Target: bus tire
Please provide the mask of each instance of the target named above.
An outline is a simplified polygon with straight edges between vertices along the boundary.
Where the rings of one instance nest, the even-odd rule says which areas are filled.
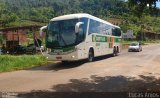
[[[92,49],[89,50],[88,61],[90,62],[94,61],[94,50]]]
[[[119,47],[117,45],[117,53],[120,53]]]
[[[117,53],[116,51],[117,54],[115,55],[118,56],[120,52],[118,45],[116,49]]]
[[[116,47],[113,48],[113,52],[112,56],[114,57],[118,55]]]

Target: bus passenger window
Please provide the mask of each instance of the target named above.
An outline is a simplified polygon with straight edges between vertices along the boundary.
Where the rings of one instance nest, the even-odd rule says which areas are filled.
[[[80,21],[84,23],[85,24],[80,25],[80,29],[81,29],[79,33],[78,34],[78,41],[80,42],[84,40],[85,39],[85,35],[87,31],[88,19],[89,18],[80,18]]]
[[[121,30],[118,28],[113,28],[112,31],[112,35],[115,36],[121,36]]]
[[[78,34],[78,41],[82,41],[84,38],[84,28],[83,30],[84,25],[83,23],[80,27],[80,32]]]
[[[89,34],[96,33],[100,33],[100,22],[90,19],[89,30]]]

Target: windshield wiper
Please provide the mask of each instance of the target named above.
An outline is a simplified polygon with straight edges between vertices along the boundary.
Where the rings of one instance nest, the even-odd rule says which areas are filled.
[[[59,36],[62,40],[65,46],[67,45],[64,39],[61,34],[63,33],[59,33]]]

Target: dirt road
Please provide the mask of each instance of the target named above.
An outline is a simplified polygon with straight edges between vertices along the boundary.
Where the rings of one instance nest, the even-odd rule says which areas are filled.
[[[129,91],[160,91],[160,45],[156,44],[157,45],[151,45],[143,46],[143,51],[141,52],[127,52],[127,50],[123,50],[120,54],[119,56],[115,57],[103,56],[105,57],[96,58],[96,61],[91,63],[86,63],[88,62],[83,61],[72,63],[65,65],[60,64],[62,63],[58,63],[40,67],[27,70],[17,71],[16,72],[2,73],[0,75],[0,92],[25,92],[40,91],[38,90],[45,91],[56,91],[54,92],[65,91],[86,92],[90,91],[103,92]]]

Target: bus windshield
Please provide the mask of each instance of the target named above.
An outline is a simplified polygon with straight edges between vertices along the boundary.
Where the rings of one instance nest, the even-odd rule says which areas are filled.
[[[64,20],[56,21],[52,21],[49,23],[46,37],[46,46],[49,48],[60,48],[65,47],[72,46],[76,44],[77,44],[78,40],[78,35],[80,34],[76,33],[75,32],[75,26],[78,21],[78,19],[71,19],[69,20]]]

